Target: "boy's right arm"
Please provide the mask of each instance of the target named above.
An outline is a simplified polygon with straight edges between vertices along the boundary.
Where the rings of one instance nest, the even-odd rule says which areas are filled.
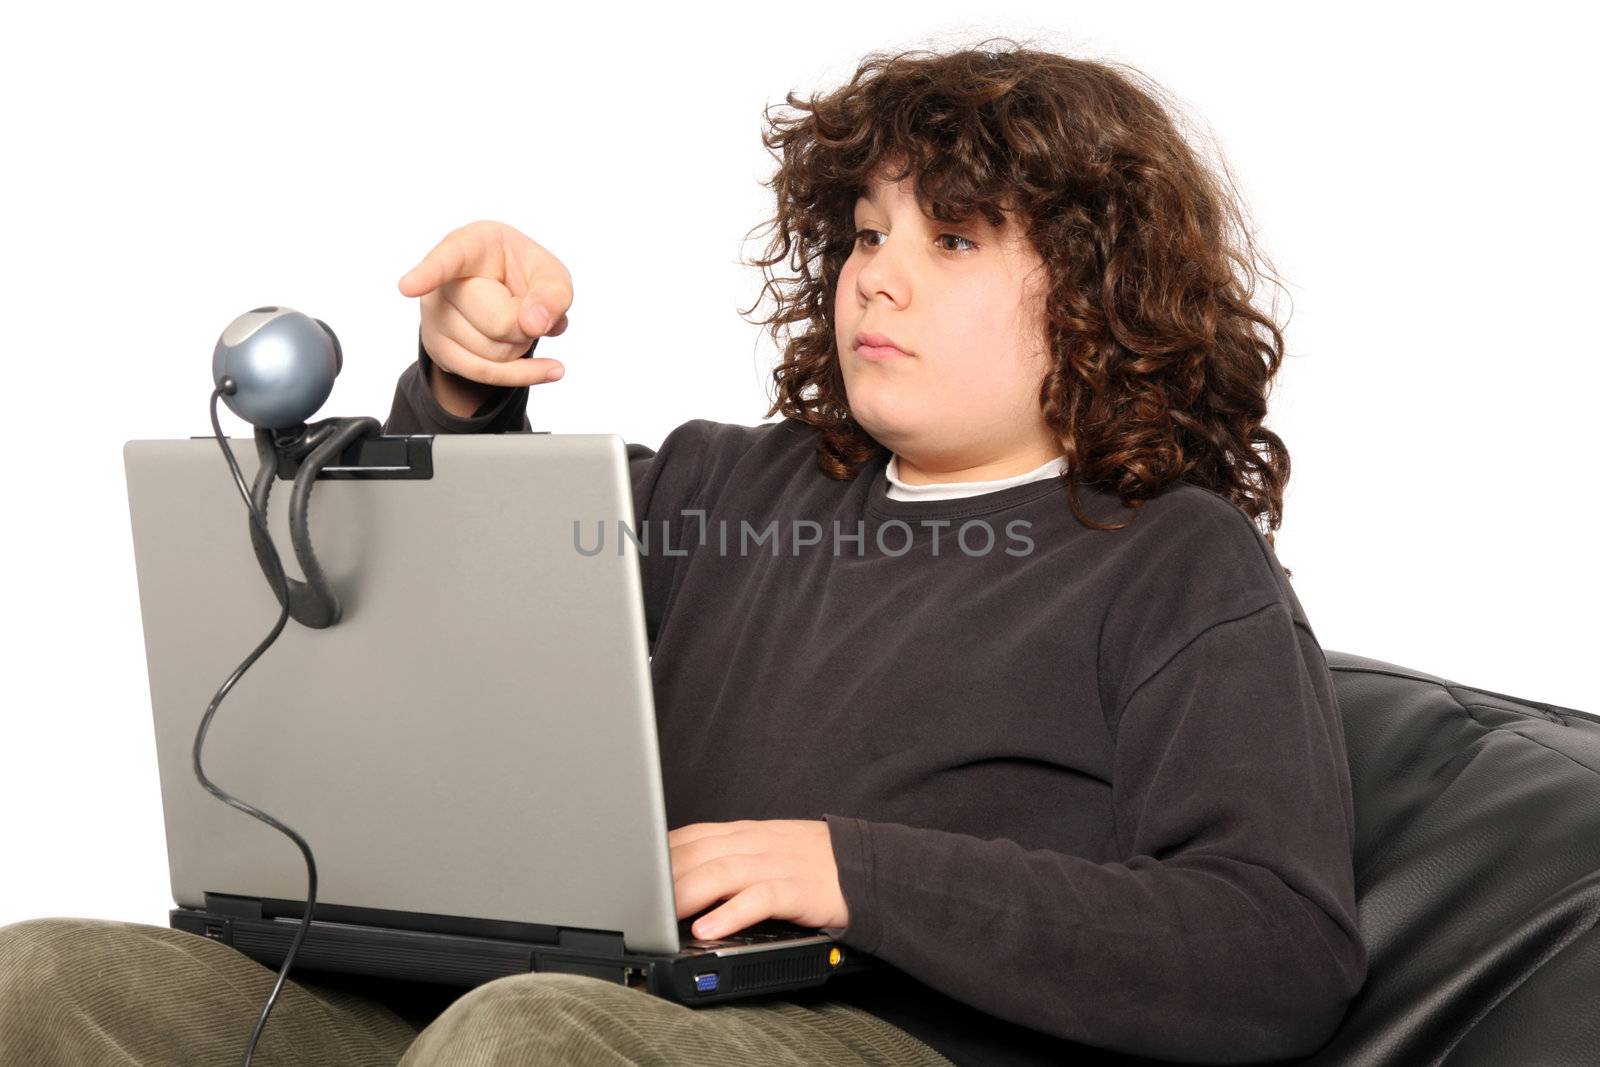
[[[662,523],[672,524],[671,544],[687,545],[693,525],[683,511],[694,498],[704,461],[708,423],[695,419],[671,433],[659,451],[638,443],[625,443],[631,482],[634,532],[650,522],[659,530]],[[531,387],[494,388],[470,417],[451,413],[427,384],[427,373],[439,369],[419,339],[417,359],[400,374],[390,414],[381,432],[388,435],[529,432],[532,428],[526,411]],[[645,606],[647,646],[653,652],[664,608],[675,580],[677,558],[653,552],[641,557],[640,564]]]
[[[465,405],[451,403],[449,392],[440,390],[441,370],[428,353],[419,336],[417,359],[402,372],[397,383],[390,414],[381,431],[388,435],[527,432],[532,429],[526,412],[530,387],[494,387],[472,382],[464,383],[481,391],[482,397],[468,415],[459,414]]]
[[[401,372],[384,435],[531,432],[527,409],[531,386],[559,379],[564,369],[560,361],[533,355],[538,339],[565,333],[572,299],[571,277],[563,264],[540,245],[504,223],[480,220],[453,231],[398,283],[403,295],[420,298],[421,321],[417,360]],[[684,526],[684,510],[695,497],[712,423],[695,419],[670,433],[659,451],[635,443],[625,444],[631,478],[635,531],[648,522]],[[652,650],[664,606],[677,573],[676,557],[653,553],[640,555],[648,636]],[[681,529],[672,542],[683,543]]]
[[[422,374],[436,399],[450,414],[466,418],[471,417],[497,392],[495,387],[472,381],[441,368],[430,357],[422,366]]]

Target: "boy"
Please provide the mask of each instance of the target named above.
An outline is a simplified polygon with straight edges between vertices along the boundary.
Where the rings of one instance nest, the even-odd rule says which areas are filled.
[[[805,995],[693,1010],[595,979],[531,973],[498,980],[463,994],[417,1036],[376,998],[291,981],[262,1041],[263,1057],[303,1046],[356,1063],[546,1062],[1055,1063],[1098,1049],[1187,1062],[1243,1063],[1306,1056],[1327,1040],[1366,975],[1352,883],[1353,810],[1340,721],[1322,652],[1271,546],[1290,463],[1281,441],[1261,424],[1283,336],[1249,301],[1227,200],[1152,97],[1119,70],[1046,52],[977,50],[868,59],[849,84],[771,124],[778,212],[764,269],[788,260],[799,276],[772,280],[778,423],[747,426],[688,421],[654,450],[630,444],[636,516],[690,552],[641,556],[677,904],[709,938],[772,916],[826,929],[890,966]],[[61,986],[0,988],[0,1026],[22,1062],[50,1063],[49,1049],[138,1048],[142,1063],[239,1045],[273,975],[224,946],[159,928],[49,920],[0,932],[0,969],[61,973]],[[422,304],[419,360],[402,374],[386,433],[526,430],[528,391],[564,369],[531,347],[567,330],[572,280],[557,259],[508,225],[481,221],[452,232],[400,282]],[[748,526],[778,533],[751,553],[714,532]],[[121,989],[135,980],[157,984],[141,1001]],[[132,961],[98,976],[101,958]]]

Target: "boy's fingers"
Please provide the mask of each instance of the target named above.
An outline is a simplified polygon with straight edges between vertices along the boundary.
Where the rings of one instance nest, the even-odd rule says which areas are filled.
[[[564,373],[564,366],[557,360],[540,357],[532,357],[502,362],[487,360],[472,353],[448,337],[439,335],[431,339],[424,337],[424,346],[438,364],[451,373],[480,383],[498,387],[519,387],[536,385],[559,379]]]
[[[424,329],[431,328],[482,359],[497,362],[507,362],[518,359],[538,340],[522,333],[515,321],[516,306],[504,297],[504,288],[497,283],[483,279],[469,279],[446,283],[437,293],[422,297],[427,321]],[[484,326],[485,322],[498,325]]]
[[[456,338],[474,350],[490,355],[478,338],[523,350],[534,336],[526,331],[521,324],[519,304],[502,283],[482,276],[447,281],[438,291],[438,296],[444,303],[443,311],[449,320],[439,324]],[[456,321],[456,315],[465,322]]]

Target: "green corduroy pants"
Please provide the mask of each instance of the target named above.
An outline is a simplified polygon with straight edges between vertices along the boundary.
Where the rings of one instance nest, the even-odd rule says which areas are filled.
[[[540,972],[504,977],[466,991],[318,974],[300,979],[291,971],[255,1051],[253,1065],[433,1067],[560,1065],[872,1065],[891,1067],[949,1067],[950,1061],[905,1031],[846,1004],[762,998],[692,1009],[619,984],[584,976]],[[277,973],[228,946],[184,931],[118,921],[51,918],[0,926],[0,1065],[87,1067],[238,1064]]]

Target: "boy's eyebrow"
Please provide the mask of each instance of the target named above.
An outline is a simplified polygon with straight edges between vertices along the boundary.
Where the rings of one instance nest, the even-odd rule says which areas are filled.
[[[999,232],[998,228],[980,213],[966,219],[951,224],[956,225]],[[861,201],[865,200],[869,205],[880,206],[874,196],[869,193],[863,192],[858,194],[855,206],[859,207]]]

